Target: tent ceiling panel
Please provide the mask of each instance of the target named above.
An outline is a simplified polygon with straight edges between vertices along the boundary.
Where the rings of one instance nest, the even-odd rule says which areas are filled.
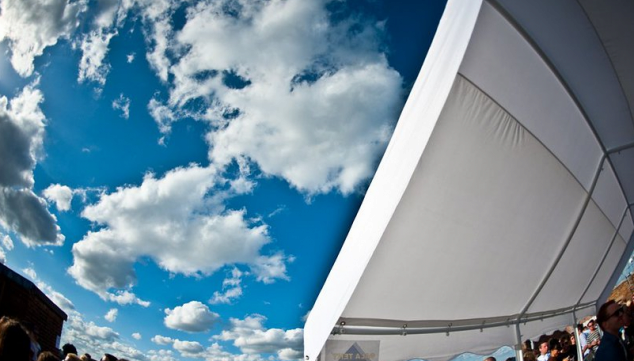
[[[610,162],[606,161],[603,166],[595,188],[592,194],[593,199],[606,215],[615,228],[620,223],[627,205],[623,192],[618,182],[612,166]],[[622,233],[623,238],[629,238],[626,233]],[[620,232],[624,231],[623,226]]]
[[[595,173],[598,168],[602,154],[601,148],[583,115],[561,82],[531,45],[507,20],[490,5],[484,3],[469,46],[460,69],[461,73],[492,98],[517,119],[526,129],[537,137],[564,164],[587,190],[590,188]]]
[[[634,126],[634,67],[631,66],[634,64],[634,22],[634,2],[630,1],[605,1],[579,0],[587,14],[587,15],[599,36],[614,68],[617,74],[624,93],[628,100],[631,117],[630,120],[630,126]],[[631,142],[633,133],[629,133]],[[599,122],[601,118],[599,116],[596,121]]]
[[[587,194],[565,167],[536,139],[488,97],[463,78],[458,77],[429,141],[428,145],[388,226],[342,316],[355,318],[373,314],[374,318],[422,320],[445,319],[461,319],[514,314],[520,312],[540,281],[543,273],[554,261],[557,254],[551,250],[561,248],[582,209],[583,202]],[[435,299],[442,299],[433,309],[417,307],[422,301],[431,303]],[[469,295],[470,307],[463,307],[465,295]],[[530,261],[531,268],[515,267]],[[405,275],[415,275],[406,282],[401,281]]]
[[[569,85],[583,107],[597,132],[608,149],[630,142],[634,137],[634,128],[629,107],[612,64],[612,60],[608,56],[593,24],[589,22],[586,12],[577,1],[527,0],[497,0],[502,9],[510,15],[538,46]],[[630,2],[621,1],[619,6],[615,6],[613,1],[580,1],[585,6],[608,8],[591,10],[599,23],[604,17],[610,27],[617,26],[616,33],[609,37],[622,39],[628,31],[623,26],[631,28],[634,24],[631,20],[634,15],[623,7],[632,7]],[[612,15],[606,17],[597,13],[612,9],[622,15],[617,16],[628,20],[615,22]],[[631,49],[633,38],[630,31],[629,43],[617,45],[619,49]],[[629,63],[623,64],[630,76],[634,59],[630,58]]]
[[[616,172],[621,180],[621,184],[625,193],[629,203],[634,203],[634,148],[630,148],[610,155],[610,159]]]
[[[564,254],[546,283],[528,310],[531,313],[562,308],[575,304],[582,296],[599,265],[601,260],[597,255],[603,255],[610,246],[615,234],[615,227],[604,215],[594,202],[590,202]],[[560,251],[561,244],[553,244],[549,249],[554,254]],[[607,264],[614,269],[617,263]],[[571,278],[571,273],[579,276]]]
[[[634,223],[631,214],[632,207],[626,213],[620,229],[620,235],[625,241],[629,240],[632,235],[634,231]]]
[[[590,302],[599,298],[610,278],[614,272],[615,268],[619,261],[626,247],[625,240],[618,236],[617,236],[605,260],[583,299],[582,298],[581,303]]]

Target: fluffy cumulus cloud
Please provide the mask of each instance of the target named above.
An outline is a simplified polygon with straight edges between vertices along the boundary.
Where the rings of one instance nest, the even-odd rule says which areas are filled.
[[[101,85],[104,85],[106,81],[106,77],[110,69],[109,65],[104,63],[110,41],[117,33],[105,33],[101,30],[95,30],[86,35],[80,46],[83,54],[79,64],[79,72],[78,81],[83,82],[87,80],[93,81]]]
[[[52,244],[61,244],[65,239],[56,223],[56,218],[48,211],[46,201],[31,191],[34,184],[33,170],[42,153],[45,124],[46,119],[39,106],[43,99],[42,93],[36,88],[37,81],[22,90],[17,96],[9,101],[6,97],[0,97],[0,160],[0,224],[0,228],[15,231],[27,245]]]
[[[178,119],[187,117],[210,122],[211,129],[207,136],[210,160],[220,166],[239,160],[253,161],[264,174],[285,178],[293,187],[310,194],[337,189],[344,193],[352,192],[373,174],[376,161],[386,144],[401,103],[401,76],[390,68],[380,48],[383,23],[358,18],[331,20],[323,1],[307,1],[297,0],[258,2],[226,0],[199,3],[188,9],[185,26],[177,32],[170,28],[169,23],[153,22],[156,30],[153,34],[154,51],[149,56],[159,77],[165,81],[170,80],[171,91],[168,100],[153,99],[148,106],[162,133],[169,133],[171,124]],[[184,54],[177,59],[169,58],[169,51]]]
[[[132,336],[133,338],[137,340],[141,340],[142,339],[142,335],[140,333],[136,332],[137,333],[133,333]]]
[[[58,184],[52,184],[42,192],[47,200],[52,201],[56,204],[57,209],[60,211],[66,211],[70,210],[71,206],[71,202],[73,197],[73,192],[71,188]]]
[[[160,179],[148,173],[140,186],[121,187],[111,194],[103,194],[98,202],[85,208],[82,215],[89,220],[103,226],[100,230],[89,233],[73,246],[74,263],[68,271],[80,285],[99,294],[104,299],[114,300],[116,296],[133,295],[128,289],[136,283],[136,275],[132,265],[141,257],[149,257],[168,272],[189,275],[207,275],[226,265],[239,263],[251,266],[255,277],[264,281],[287,278],[281,264],[292,258],[281,254],[269,256],[261,254],[262,247],[270,241],[266,225],[247,219],[245,210],[228,210],[223,207],[223,200],[233,191],[217,189],[223,182],[213,167],[204,168],[193,165],[188,167],[174,169]],[[117,290],[115,295],[111,289]]]
[[[236,267],[234,267],[231,272],[230,276],[223,281],[222,292],[215,291],[212,298],[209,301],[209,303],[214,304],[230,304],[234,300],[239,298],[242,294],[242,288],[241,284],[244,273]]]
[[[110,66],[105,60],[109,50],[110,41],[118,35],[118,26],[121,26],[126,17],[128,10],[134,5],[135,1],[123,1],[104,0],[99,1],[95,16],[91,26],[91,30],[83,35],[77,46],[81,50],[82,56],[79,63],[78,82],[92,81],[101,86],[105,85]]]
[[[113,308],[109,310],[104,317],[108,322],[114,322],[116,319],[118,315],[118,309],[114,308]]]
[[[156,335],[150,340],[154,343],[158,345],[171,345],[174,343],[174,339],[172,339],[172,338],[160,335]]]
[[[225,341],[232,341],[234,346],[238,347],[244,354],[277,354],[280,359],[288,360],[301,358],[303,347],[303,330],[299,328],[290,330],[274,329],[266,329],[262,324],[267,320],[264,316],[255,314],[247,317],[243,320],[232,318],[230,321],[232,327],[214,338]]]
[[[217,322],[219,315],[213,312],[205,305],[197,301],[191,301],[191,302],[178,306],[173,309],[165,309],[166,316],[163,323],[169,328],[189,332],[206,332]]]
[[[173,344],[173,348],[181,353],[184,357],[198,357],[204,351],[204,347],[198,342],[192,341],[187,341],[175,340]]]
[[[3,0],[0,4],[0,41],[8,40],[11,53],[11,62],[15,70],[22,76],[28,76],[32,74],[34,69],[33,61],[38,56],[42,55],[45,48],[56,44],[60,38],[68,38],[79,24],[79,15],[86,10],[87,0],[74,1],[64,0]]]

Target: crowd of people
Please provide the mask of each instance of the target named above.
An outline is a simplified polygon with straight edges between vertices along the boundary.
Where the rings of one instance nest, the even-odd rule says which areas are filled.
[[[96,361],[90,354],[85,353],[80,356],[75,346],[71,344],[67,344],[63,345],[62,349],[55,352],[47,351],[42,351],[37,341],[31,328],[15,319],[3,316],[0,320],[0,361]],[[101,357],[100,361],[128,361],[125,359],[116,357],[107,353]]]
[[[588,320],[586,324],[577,324],[577,337],[574,332],[558,331],[547,337],[541,337],[537,343],[527,340],[522,346],[522,353],[524,361],[634,361],[634,302],[620,303],[610,300],[601,306],[595,318]],[[0,361],[94,361],[90,354],[85,353],[80,356],[76,348],[71,344],[65,344],[58,352],[42,351],[35,337],[32,327],[27,327],[17,320],[4,316],[0,320]],[[106,353],[101,357],[100,361],[128,361]],[[583,360],[578,360],[577,341],[579,343]],[[484,361],[495,361],[494,357],[486,357]]]
[[[549,336],[542,336],[536,343],[528,339],[522,346],[522,356],[525,361],[634,361],[634,306],[633,302],[621,303],[610,300],[601,306],[596,316],[590,319],[584,324],[576,324],[578,339],[574,332],[558,331]],[[582,360],[578,358],[577,341],[581,347]],[[496,361],[494,357],[487,357],[483,361]]]

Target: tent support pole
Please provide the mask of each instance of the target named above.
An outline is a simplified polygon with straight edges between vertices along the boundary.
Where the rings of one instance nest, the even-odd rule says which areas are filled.
[[[580,337],[585,337],[580,334],[578,329],[575,323],[574,328],[574,333],[576,340],[576,346],[577,356],[577,360],[583,360],[583,354],[581,346]]]
[[[515,329],[516,343],[515,347],[516,359],[518,361],[523,361],[522,342],[522,337],[520,328],[520,324],[518,321],[515,325]]]

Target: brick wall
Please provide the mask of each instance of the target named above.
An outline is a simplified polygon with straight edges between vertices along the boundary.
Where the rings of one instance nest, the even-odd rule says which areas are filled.
[[[15,318],[22,322],[27,322],[36,326],[39,332],[38,341],[42,347],[42,351],[54,351],[56,348],[56,343],[58,338],[61,334],[63,323],[67,318],[67,315],[57,306],[40,290],[31,282],[11,270],[5,266],[0,264],[0,315]]]

